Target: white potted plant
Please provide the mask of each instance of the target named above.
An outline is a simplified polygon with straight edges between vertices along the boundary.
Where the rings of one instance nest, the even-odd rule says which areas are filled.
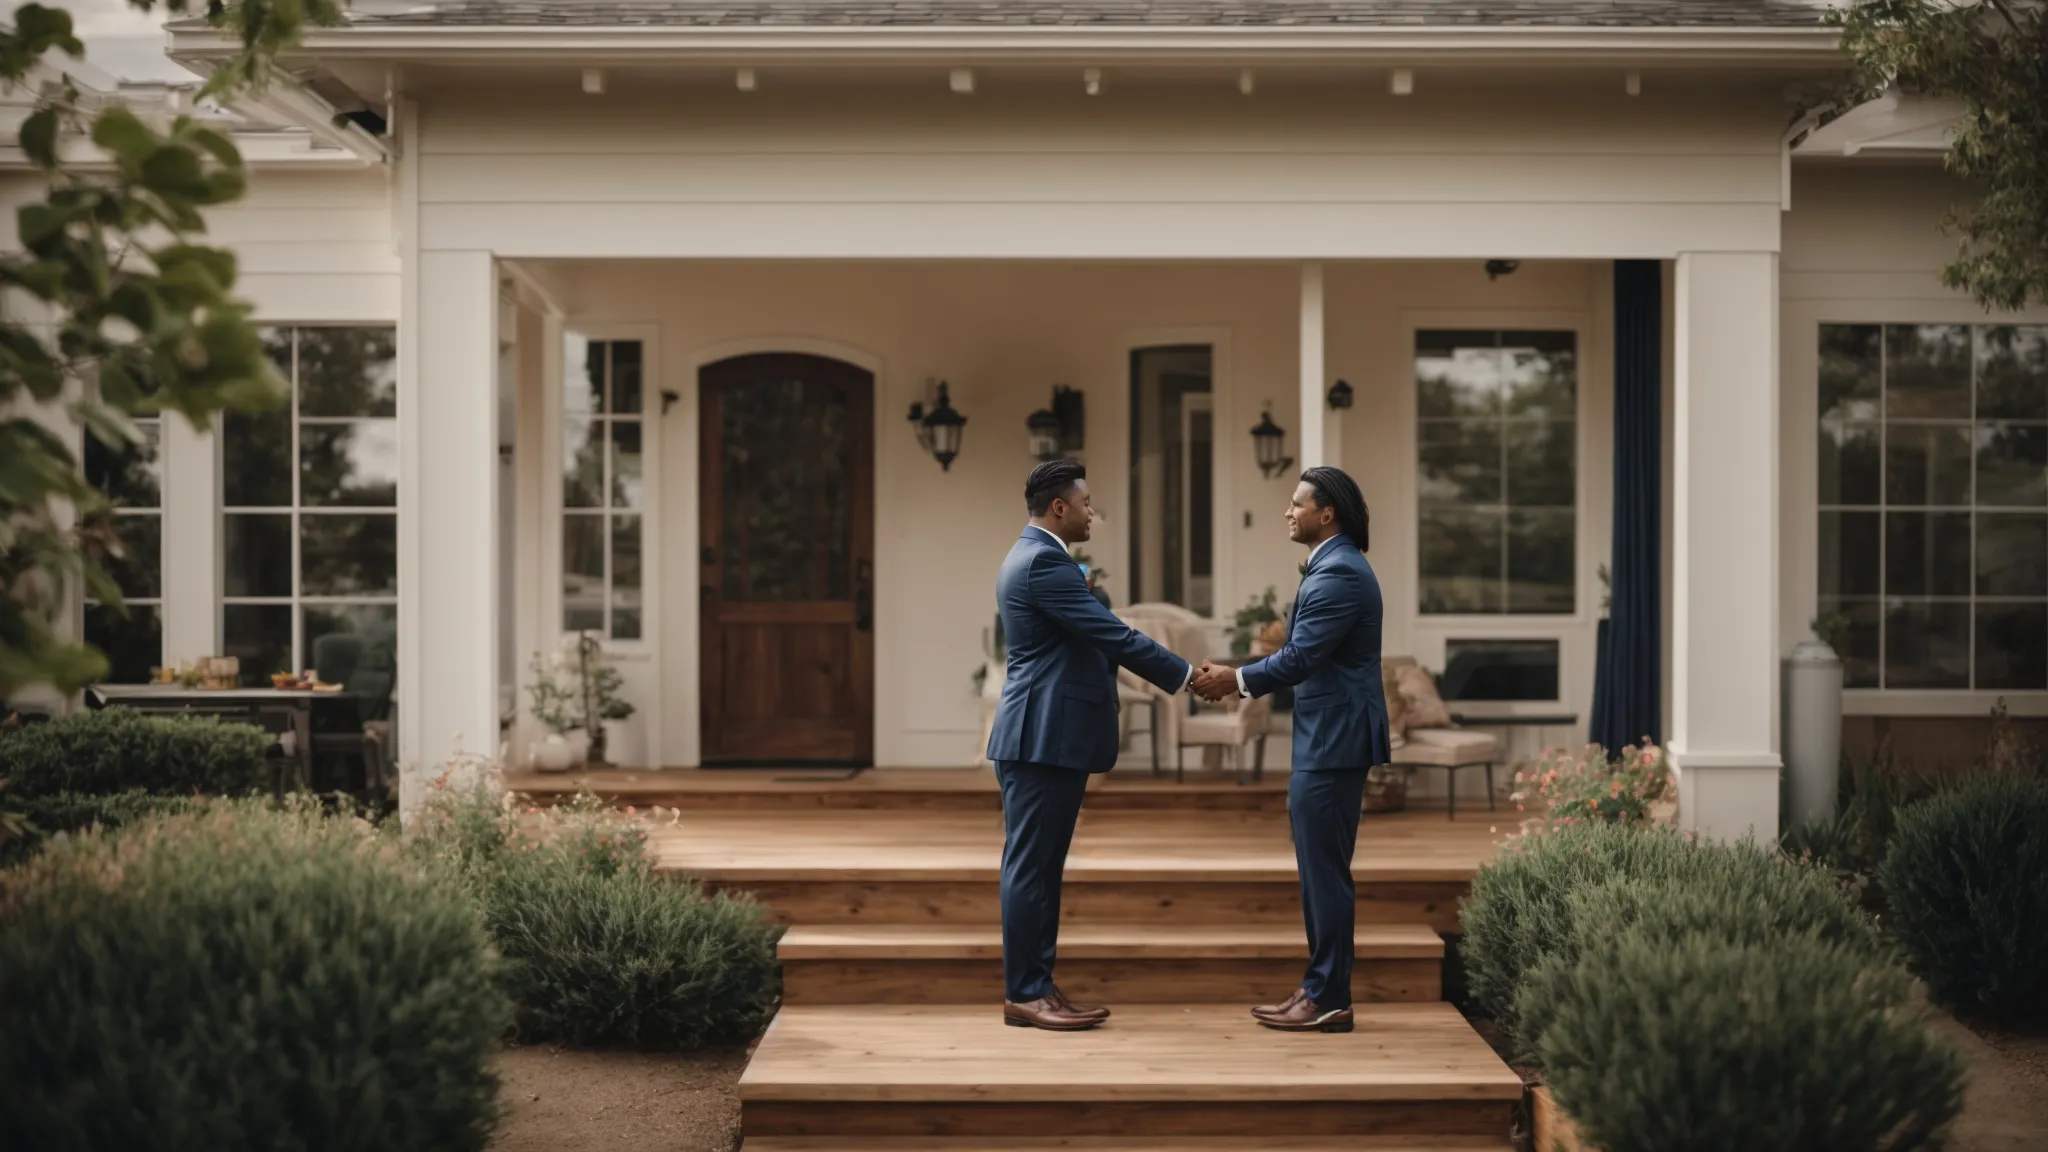
[[[530,663],[531,677],[528,688],[533,715],[548,731],[545,737],[531,746],[530,755],[535,769],[547,772],[569,771],[581,763],[587,754],[587,735],[583,729],[580,691],[564,681],[567,660],[558,652],[551,657],[536,652]]]

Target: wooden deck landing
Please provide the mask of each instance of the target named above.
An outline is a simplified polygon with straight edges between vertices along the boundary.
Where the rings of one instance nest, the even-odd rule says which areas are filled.
[[[879,768],[862,771],[792,767],[760,769],[598,769],[566,773],[514,772],[507,775],[508,787],[548,804],[588,791],[623,804],[702,810],[792,811],[810,809],[879,809],[945,811],[1000,811],[1000,795],[990,769]],[[1233,776],[1189,767],[1184,783],[1176,783],[1170,767],[1157,777],[1144,767],[1126,767],[1091,778],[1088,805],[1098,811],[1119,808],[1283,812],[1288,778],[1284,771],[1268,772],[1260,782],[1238,785]]]

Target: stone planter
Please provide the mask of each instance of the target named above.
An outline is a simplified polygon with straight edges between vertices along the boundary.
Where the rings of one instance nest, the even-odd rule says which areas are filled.
[[[606,762],[614,766],[638,768],[647,766],[642,727],[636,716],[620,720],[606,720],[602,722],[603,727]]]
[[[531,746],[531,757],[534,769],[544,772],[567,772],[580,767],[586,760],[588,753],[588,735],[580,730],[567,733],[550,733],[542,740]]]
[[[1535,1152],[1595,1152],[1590,1145],[1583,1142],[1572,1120],[1560,1109],[1546,1086],[1538,1085],[1531,1089]]]

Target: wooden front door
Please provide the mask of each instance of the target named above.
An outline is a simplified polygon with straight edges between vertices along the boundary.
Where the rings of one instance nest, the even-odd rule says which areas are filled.
[[[873,738],[873,559],[872,374],[846,363],[809,355],[767,354],[728,359],[701,370],[701,593],[703,759],[706,764],[871,763]]]

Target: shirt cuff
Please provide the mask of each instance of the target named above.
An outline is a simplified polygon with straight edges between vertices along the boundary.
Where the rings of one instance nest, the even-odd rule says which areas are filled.
[[[1239,694],[1241,698],[1249,698],[1249,693],[1245,685],[1244,677],[1242,668],[1235,669],[1235,676]]]
[[[1187,691],[1191,685],[1196,672],[1196,667],[1189,663],[1187,672],[1182,684],[1175,694]]]

